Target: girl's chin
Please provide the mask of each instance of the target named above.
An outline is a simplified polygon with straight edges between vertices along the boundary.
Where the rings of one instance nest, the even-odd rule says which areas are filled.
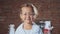
[[[28,23],[34,21],[32,20],[25,20],[23,21]]]
[[[33,22],[31,21],[24,21],[28,23]]]
[[[32,21],[27,21],[25,22],[30,23]]]

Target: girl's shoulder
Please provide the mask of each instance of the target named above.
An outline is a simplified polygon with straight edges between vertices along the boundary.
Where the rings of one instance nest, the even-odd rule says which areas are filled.
[[[21,23],[17,28],[16,30],[21,30],[23,25],[23,23]]]

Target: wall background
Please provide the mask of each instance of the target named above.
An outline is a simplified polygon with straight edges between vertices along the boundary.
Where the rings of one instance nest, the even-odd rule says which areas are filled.
[[[21,3],[26,3],[30,2],[34,4],[38,9],[39,13],[39,18],[36,19],[39,20],[51,20],[52,22],[52,26],[53,24],[54,28],[52,32],[52,34],[60,34],[60,26],[59,28],[60,24],[60,0],[0,0],[0,34],[8,34],[9,29],[7,28],[9,28],[9,24],[15,24],[16,25],[15,29],[20,23],[19,12],[17,9],[19,8],[19,5],[23,4]]]

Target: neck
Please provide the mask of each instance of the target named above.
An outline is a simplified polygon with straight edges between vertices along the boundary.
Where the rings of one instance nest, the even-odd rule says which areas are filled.
[[[23,27],[24,29],[28,30],[32,29],[32,24],[24,24]]]

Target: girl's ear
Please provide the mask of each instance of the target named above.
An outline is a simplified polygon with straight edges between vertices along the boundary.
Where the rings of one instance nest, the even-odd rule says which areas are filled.
[[[20,14],[20,18],[22,19],[22,14]]]
[[[34,15],[34,21],[36,19],[36,15]]]
[[[35,21],[38,17],[38,15],[35,15],[34,17]]]
[[[23,23],[23,18],[21,13],[20,15],[20,18]]]

